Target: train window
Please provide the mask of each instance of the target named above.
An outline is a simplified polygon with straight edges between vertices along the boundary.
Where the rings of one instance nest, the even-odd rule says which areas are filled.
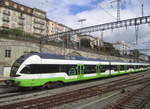
[[[27,74],[31,74],[31,70],[30,66],[27,66],[23,68],[21,72],[22,73]]]
[[[138,65],[137,64],[135,68],[138,69]]]
[[[110,65],[102,65],[101,70],[101,72],[105,72],[106,70],[110,70]]]
[[[135,67],[132,65],[130,65],[130,68],[133,69]]]
[[[33,66],[33,69],[35,69],[31,71],[42,73],[54,73],[59,72],[59,65],[41,65],[39,66],[38,64],[37,66]]]
[[[141,66],[140,64],[140,68],[143,68],[142,64]]]
[[[130,65],[127,65],[127,70],[131,69],[130,68]]]
[[[75,66],[71,65],[60,65],[60,72],[67,72],[72,68]]]
[[[23,62],[24,61],[24,57],[22,56],[14,62],[11,69],[10,75],[11,77],[16,75],[16,73],[18,70],[20,66]]]
[[[77,73],[76,65],[59,65],[60,69],[60,72],[65,72],[69,75],[76,75]]]
[[[135,65],[134,68],[137,69],[138,69],[138,65]]]
[[[33,74],[47,73],[54,73],[59,72],[59,65],[39,65],[35,64],[37,65],[31,65],[24,68],[21,72],[22,73],[30,74],[28,73]]]
[[[76,68],[70,68],[68,72],[68,75],[76,75],[77,73],[77,72]]]
[[[125,66],[124,65],[120,65],[120,70],[125,70]]]
[[[144,64],[144,68],[147,68],[149,66],[145,65]]]
[[[85,73],[87,74],[92,73],[96,73],[96,65],[85,65]]]
[[[111,65],[111,70],[117,71],[117,65]]]

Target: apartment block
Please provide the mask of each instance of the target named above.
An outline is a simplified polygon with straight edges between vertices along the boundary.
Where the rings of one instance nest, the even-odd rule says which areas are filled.
[[[35,8],[31,8],[15,2],[10,0],[0,0],[0,28],[4,28],[19,29],[25,32],[36,35],[37,36],[47,35],[46,16],[46,12],[43,11]]]
[[[50,35],[59,33],[68,31],[72,30],[72,29],[64,25],[57,22],[53,21],[49,19],[47,19],[47,32],[49,37]]]
[[[119,49],[120,54],[124,55],[129,54],[130,54],[130,52],[131,48],[129,44],[128,44],[123,41],[115,41],[117,42],[113,43],[113,45],[118,51]]]

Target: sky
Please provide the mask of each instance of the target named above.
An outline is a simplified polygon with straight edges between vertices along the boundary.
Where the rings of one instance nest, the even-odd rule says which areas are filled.
[[[116,0],[12,0],[19,3],[29,6],[33,8],[38,8],[43,10],[47,12],[47,17],[50,19],[66,25],[74,29],[84,27],[100,24],[116,21],[117,11],[117,6]],[[125,42],[129,44],[133,47],[141,49],[149,49],[150,47],[150,36],[149,38],[150,30],[150,25],[146,24],[147,25],[143,25],[139,26],[139,36],[138,45],[135,45],[135,28],[133,27],[123,28],[105,31],[104,30],[103,36],[104,40],[108,42],[124,41]],[[141,6],[142,2],[144,5],[144,14],[145,16],[149,15],[150,11],[150,0],[120,0],[121,2],[120,16],[121,20],[137,17],[141,16],[142,11]],[[97,37],[101,37],[101,32],[98,32],[94,33],[88,33],[92,35],[94,34]],[[82,24],[77,21],[81,19],[87,19]]]

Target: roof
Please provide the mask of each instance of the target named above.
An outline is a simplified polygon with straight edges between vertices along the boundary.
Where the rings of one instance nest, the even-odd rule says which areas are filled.
[[[127,62],[116,60],[105,60],[93,58],[88,58],[80,56],[68,56],[55,54],[45,53],[32,53],[24,55],[19,58],[21,60],[25,60],[29,57],[34,55],[38,55],[40,58],[45,59],[56,59],[71,60],[79,60],[88,61],[92,61],[107,62],[115,62],[126,63],[131,64],[129,63],[131,62]],[[130,63],[132,64],[134,64],[134,63]]]
[[[72,60],[80,60],[93,61],[100,61],[109,62],[107,61],[112,62],[122,62],[124,61],[112,60],[114,61],[110,60],[105,60],[93,58],[88,58],[80,56],[68,56],[56,54],[44,53],[32,53],[28,54],[24,56],[25,58],[29,57],[33,55],[37,55],[44,59],[59,59]]]

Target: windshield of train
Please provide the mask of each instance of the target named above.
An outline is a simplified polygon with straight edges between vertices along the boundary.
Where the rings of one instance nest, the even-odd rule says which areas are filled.
[[[22,63],[24,62],[24,56],[21,56],[20,58],[16,60],[12,66],[10,74],[11,77],[15,76],[17,71]]]

